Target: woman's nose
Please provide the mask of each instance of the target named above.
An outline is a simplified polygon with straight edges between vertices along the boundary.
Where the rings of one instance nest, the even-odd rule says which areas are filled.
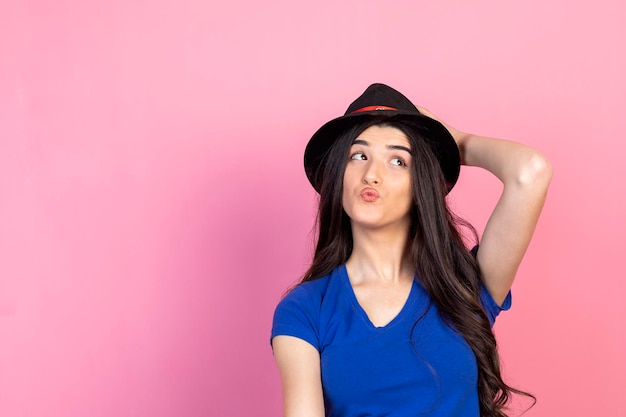
[[[375,161],[371,161],[368,165],[367,169],[364,173],[363,180],[364,183],[370,185],[376,185],[380,184],[381,180],[381,175],[380,175],[378,163]]]

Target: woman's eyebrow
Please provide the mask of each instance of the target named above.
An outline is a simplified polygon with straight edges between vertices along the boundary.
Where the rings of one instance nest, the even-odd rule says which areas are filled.
[[[412,155],[412,153],[411,149],[405,146],[399,145],[386,145],[387,150],[388,149],[395,150],[400,150],[405,151],[411,155]],[[360,139],[355,139],[351,144],[356,145],[369,146],[369,144],[366,140]]]
[[[360,139],[355,139],[352,143],[352,145],[358,145],[369,146],[369,143],[367,141]]]
[[[396,150],[400,150],[405,151],[411,155],[412,155],[412,152],[410,148],[404,146],[398,145],[387,145],[388,150],[389,149]]]
[[[386,148],[392,150],[399,150],[404,151],[412,155],[412,153],[411,149],[405,146],[399,145],[386,145]],[[366,140],[360,139],[355,139],[352,143],[352,145],[356,145],[369,146],[369,144]]]

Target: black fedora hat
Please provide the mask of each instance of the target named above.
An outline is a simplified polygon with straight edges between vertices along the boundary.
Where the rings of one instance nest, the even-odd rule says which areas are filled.
[[[308,179],[316,191],[320,191],[319,169],[328,151],[339,135],[356,124],[374,117],[389,117],[393,116],[395,120],[408,120],[415,123],[419,134],[429,146],[438,160],[448,187],[448,192],[452,189],[458,178],[460,170],[460,156],[458,148],[453,138],[446,128],[439,122],[420,113],[414,104],[400,92],[386,85],[378,83],[369,86],[348,108],[344,115],[327,122],[315,133],[307,144],[304,156],[305,171]]]

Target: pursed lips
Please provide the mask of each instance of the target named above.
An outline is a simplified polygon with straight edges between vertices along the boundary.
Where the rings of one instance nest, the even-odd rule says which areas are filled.
[[[365,187],[367,188],[362,189],[360,193],[361,198],[365,201],[368,202],[373,202],[377,201],[380,197],[379,193],[376,189],[369,187]]]

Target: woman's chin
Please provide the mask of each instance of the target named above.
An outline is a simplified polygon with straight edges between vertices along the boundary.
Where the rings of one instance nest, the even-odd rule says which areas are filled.
[[[363,216],[363,217],[352,219],[351,222],[353,231],[357,229],[372,231],[405,231],[409,226],[409,222],[404,219],[385,219],[385,218],[370,216]]]

